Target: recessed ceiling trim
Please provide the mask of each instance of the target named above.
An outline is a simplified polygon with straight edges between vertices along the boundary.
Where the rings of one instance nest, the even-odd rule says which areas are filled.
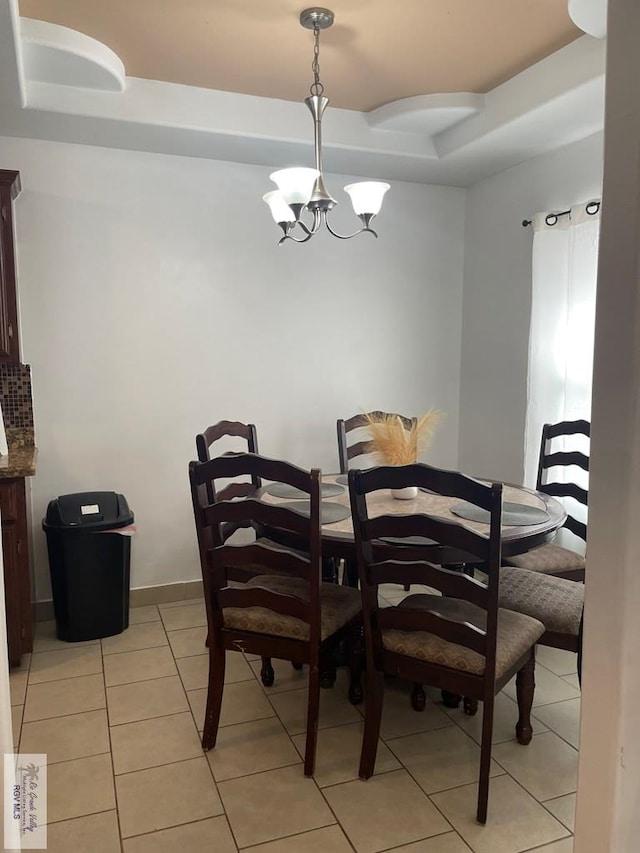
[[[447,94],[433,94],[410,97],[391,102],[367,113],[367,123],[374,128],[424,134],[432,136],[479,112],[484,108],[485,95],[471,93],[449,93]]]
[[[37,81],[101,91],[120,92],[124,91],[126,83],[125,67],[117,55],[109,48],[95,39],[63,26],[27,18],[20,18],[24,74],[27,81]]]

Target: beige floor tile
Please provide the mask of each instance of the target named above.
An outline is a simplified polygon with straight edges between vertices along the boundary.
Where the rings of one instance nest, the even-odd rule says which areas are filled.
[[[316,782],[321,788],[358,778],[360,756],[363,736],[364,723],[358,723],[319,730],[318,737],[314,777]],[[379,740],[375,770],[377,774],[400,768],[400,764],[384,743]],[[304,758],[306,734],[301,734],[293,737],[292,739],[301,757]]]
[[[159,586],[143,587],[132,589],[130,593],[130,608],[137,608],[141,606],[158,605],[160,608],[172,604],[180,604],[184,603],[184,583],[176,583]]]
[[[450,718],[438,705],[428,699],[425,708],[422,712],[415,712],[411,706],[410,697],[412,687],[409,683],[395,679],[385,679],[385,684],[381,730],[381,736],[384,740],[452,725]],[[365,703],[363,702],[359,709],[364,713]]]
[[[537,849],[531,851],[531,853],[573,853],[574,849],[574,841],[573,836],[565,839],[551,843],[551,844],[536,848]]]
[[[473,782],[478,779],[480,760],[480,747],[460,729],[454,726],[429,732],[425,732],[386,741],[389,747],[425,792],[429,794]],[[491,776],[500,775],[504,771],[492,761]]]
[[[14,749],[17,749],[19,743],[22,723],[24,706],[21,705],[11,706],[13,743]]]
[[[155,718],[111,727],[111,737],[114,771],[116,775],[199,757],[202,753],[202,749],[192,716],[189,712],[179,714]]]
[[[71,714],[97,710],[106,706],[103,674],[96,674],[28,685],[25,708],[24,721],[31,722]]]
[[[208,765],[204,757],[126,774],[116,777],[116,786],[122,838],[126,838],[212,817],[222,814],[223,809]]]
[[[174,631],[168,631],[167,634],[174,656],[177,658],[195,655],[200,655],[206,652],[206,647],[207,627],[193,627]]]
[[[357,709],[349,703],[345,679],[338,678],[333,688],[320,690],[319,728],[329,728],[345,724],[359,722],[362,718]],[[290,735],[306,732],[306,725],[308,701],[308,689],[302,689],[283,692],[268,697]]]
[[[129,614],[129,625],[139,624],[147,622],[160,621],[161,617],[157,605],[153,604],[149,605],[141,606],[131,608]]]
[[[163,609],[161,614],[165,629],[170,631],[207,625],[207,616],[204,601],[200,601],[195,603],[184,603],[183,606],[166,608]]]
[[[507,774],[491,780],[489,793],[488,818],[486,825],[477,824],[476,817],[478,785],[473,784],[434,794],[432,800],[475,853],[520,853],[565,837],[569,832]]]
[[[518,717],[518,710],[517,705],[513,700],[503,693],[499,693],[496,697],[494,707],[493,733],[492,742],[498,743],[515,740],[515,727]],[[474,716],[465,715],[462,705],[457,709],[444,709],[449,717],[479,744],[481,740],[483,709],[483,703],[479,702],[478,713]],[[537,719],[532,717],[532,725],[534,733],[539,733],[547,730],[547,726]]]
[[[176,675],[177,671],[173,657],[169,648],[165,646],[116,654],[107,656],[104,660],[105,682],[107,687],[122,684]]]
[[[544,802],[544,806],[573,833],[575,826],[576,794],[575,793],[549,800]]]
[[[431,836],[443,833],[450,829],[449,824],[437,811],[427,797],[404,769],[372,777],[365,782],[358,780],[324,789],[325,796],[352,844],[359,853],[374,853]]]
[[[188,711],[189,707],[181,680],[177,675],[169,677],[115,686],[107,688],[107,699],[110,725],[112,726]]]
[[[56,763],[109,752],[110,746],[106,711],[102,709],[73,715],[62,716],[23,724],[20,743],[21,752],[30,753],[47,753],[49,765]]]
[[[33,652],[36,653],[46,651],[65,649],[82,645],[96,645],[100,643],[99,639],[85,641],[81,643],[75,643],[71,644],[67,641],[57,639],[55,620],[36,622],[34,633]]]
[[[235,778],[252,773],[261,772],[300,763],[301,759],[279,720],[274,717],[220,728],[218,735],[216,746],[206,754],[217,782]]]
[[[577,772],[578,754],[576,750],[551,731],[534,736],[529,746],[522,746],[516,742],[496,745],[493,750],[493,758],[531,794],[541,801],[561,796],[575,791],[577,784]]]
[[[220,816],[167,829],[145,835],[133,837],[124,841],[123,846],[124,853],[176,853],[180,851],[187,853],[236,853],[237,849],[225,817]]]
[[[577,674],[577,654],[566,650],[553,648],[554,647],[538,645],[536,649],[536,663],[540,664],[557,675],[561,676]]]
[[[224,689],[220,722],[220,727],[275,716],[275,711],[253,678],[251,681],[239,682],[227,685]],[[188,691],[187,695],[198,730],[203,731],[207,694],[207,689]]]
[[[33,654],[29,676],[29,684],[41,683],[66,678],[85,676],[102,672],[102,656],[99,644],[77,646],[72,645],[68,648],[60,650],[49,651]]]
[[[570,699],[565,701],[542,706],[536,710],[536,717],[542,721],[545,725],[577,749],[579,748],[580,710],[581,699]]]
[[[336,824],[298,835],[291,836],[244,849],[248,853],[301,853],[302,850],[306,853],[353,853],[353,849],[340,828]]]
[[[162,622],[154,621],[132,625],[122,633],[102,639],[102,647],[103,655],[111,655],[117,653],[132,651],[166,645],[168,643]]]
[[[176,663],[186,691],[208,687],[209,655],[204,654],[177,659]],[[225,685],[254,679],[253,671],[241,653],[229,652],[226,657],[225,670]]]
[[[98,755],[52,765],[48,769],[48,819],[49,823],[115,809],[115,801],[111,755]]]
[[[562,676],[563,680],[564,680],[578,691],[580,691],[580,685],[577,673],[565,676]]]
[[[12,669],[9,675],[9,679],[11,702],[12,705],[23,705],[25,701],[26,692],[29,674],[28,670],[22,670]]]
[[[304,666],[302,670],[298,670],[294,669],[290,662],[287,661],[272,659],[272,666],[274,670],[275,676],[274,684],[270,687],[263,687],[267,695],[271,695],[277,693],[289,690],[300,689],[307,686],[308,680],[308,667]],[[260,675],[261,665],[261,661],[257,660],[250,664],[252,670],[261,685]]]
[[[112,810],[51,824],[47,828],[47,853],[83,853],[87,851],[94,853],[121,853],[119,830],[116,811]]]
[[[393,853],[473,853],[456,832],[447,832],[447,833],[413,843],[405,846],[394,848]]]
[[[307,831],[335,823],[335,819],[313,780],[304,776],[300,765],[296,765],[223,782],[218,787],[230,825],[240,848]]]
[[[184,595],[179,599],[177,598],[167,599],[166,601],[158,603],[158,608],[161,613],[173,607],[179,607],[200,602],[200,601],[204,602],[204,596],[195,596],[187,599]]]
[[[535,682],[536,682],[533,707],[579,697],[581,693],[569,684],[566,680],[543,667],[537,667],[535,673]],[[515,701],[516,697],[515,678],[503,689],[505,693]]]

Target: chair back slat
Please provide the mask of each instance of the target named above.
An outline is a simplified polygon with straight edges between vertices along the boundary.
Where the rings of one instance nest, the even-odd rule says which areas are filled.
[[[350,467],[349,463],[353,460],[373,452],[370,440],[366,440],[359,436],[353,441],[349,442],[349,433],[358,429],[365,429],[369,427],[368,417],[378,421],[390,415],[400,418],[405,430],[410,430],[417,422],[417,418],[379,411],[373,411],[366,414],[358,414],[347,419],[337,419],[337,437],[340,471],[342,473],[347,473]]]
[[[308,578],[309,574],[309,560],[308,556],[285,547],[276,546],[272,543],[258,541],[242,545],[223,545],[215,548],[215,561],[229,568],[239,568],[250,566],[254,569],[274,570],[279,573]]]
[[[497,634],[498,590],[501,547],[502,484],[485,484],[457,472],[446,471],[418,463],[404,466],[383,466],[363,471],[352,469],[349,473],[349,485],[360,582],[363,593],[366,642],[374,655],[383,654],[382,630],[424,631],[477,652],[485,657],[485,670],[490,681],[494,678]],[[382,489],[398,489],[415,485],[445,496],[466,500],[491,513],[487,533],[470,529],[463,522],[418,514],[369,516],[367,495]],[[481,626],[474,627],[439,612],[437,596],[426,610],[407,606],[379,608],[377,592],[378,583],[409,580],[413,583],[422,583],[453,598],[465,600],[484,610]],[[410,537],[426,537],[444,548],[467,552],[487,565],[488,581],[486,585],[463,577],[453,578],[450,569],[417,559],[420,547],[389,544],[386,538],[396,539]],[[432,554],[435,545],[425,545],[424,554]]]
[[[566,451],[558,451],[546,455],[545,460],[545,468],[549,469],[556,466],[567,467],[573,465],[577,466],[588,472],[589,470],[589,457],[583,453],[578,451],[564,452]]]
[[[310,625],[312,617],[310,603],[298,597],[281,593],[277,593],[259,586],[252,585],[244,588],[234,588],[228,587],[219,590],[217,594],[217,604],[219,608],[247,608],[260,607],[285,616],[290,616],[298,619]]]
[[[585,489],[573,483],[554,483],[545,483],[540,487],[540,491],[552,497],[568,497],[572,498],[585,506],[588,504],[588,490]]]
[[[239,526],[249,526],[253,524],[263,525],[296,534],[303,539],[309,532],[309,516],[281,505],[271,504],[250,498],[238,501],[219,501],[204,508],[204,520],[206,525],[218,525],[231,522]]]
[[[441,566],[434,565],[430,562],[420,561],[406,555],[404,560],[392,559],[370,565],[369,570],[370,582],[375,585],[387,583],[395,583],[407,586],[414,584],[422,584],[433,588],[437,588],[445,595],[455,598],[465,599],[480,607],[487,608],[487,588],[485,584],[461,572],[447,569]]]
[[[589,452],[584,450],[584,446],[587,442],[583,441],[581,450],[554,449],[554,442],[563,439],[582,436],[586,440],[590,439],[590,423],[584,419],[573,421],[564,421],[553,424],[545,424],[542,429],[536,488],[540,491],[557,498],[570,498],[587,508],[588,504],[588,489],[576,482],[575,466],[589,475]],[[587,526],[585,522],[575,517],[575,514],[568,511],[564,527],[586,542],[587,538]],[[568,473],[565,482],[557,482],[560,478],[557,469],[562,468],[568,471],[574,465],[574,474],[570,480]],[[556,469],[551,476],[550,469]],[[588,479],[583,477],[585,484]]]
[[[490,540],[487,535],[466,528],[460,522],[421,514],[407,516],[395,515],[379,516],[362,521],[363,535],[369,541],[378,540],[383,537],[404,538],[414,536],[428,537],[438,543],[445,543],[468,555],[467,562],[483,562],[489,559]]]
[[[586,542],[587,538],[587,525],[568,514],[564,526],[574,534]]]
[[[418,609],[412,609],[408,607],[388,607],[379,609],[377,617],[380,630],[388,629],[409,632],[423,632],[433,634],[449,642],[464,646],[482,655],[486,653],[486,630],[468,623],[454,620],[443,614],[438,613],[437,599],[434,599],[432,610]]]

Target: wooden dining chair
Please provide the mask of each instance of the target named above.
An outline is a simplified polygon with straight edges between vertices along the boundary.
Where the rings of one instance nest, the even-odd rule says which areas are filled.
[[[313,775],[317,734],[321,658],[334,652],[336,644],[344,639],[353,640],[351,658],[352,681],[350,695],[359,695],[359,641],[362,623],[360,595],[356,590],[321,581],[320,492],[320,470],[308,472],[290,464],[250,454],[221,456],[204,463],[192,462],[189,469],[194,512],[200,526],[216,529],[226,524],[257,524],[287,532],[297,539],[308,543],[308,553],[265,540],[232,545],[221,541],[207,549],[205,557],[209,603],[210,664],[207,701],[202,744],[207,751],[215,746],[223,694],[226,652],[230,650],[277,658],[309,665],[306,745],[304,763],[305,775]],[[207,481],[220,478],[237,478],[244,474],[290,485],[309,495],[309,512],[303,512],[250,497],[240,501],[224,499],[202,506],[202,487]],[[232,587],[227,584],[229,568],[247,566],[262,571],[245,584]]]
[[[588,490],[570,480],[556,481],[550,479],[550,469],[563,468],[566,475],[571,466],[576,466],[588,474],[589,468],[589,454],[580,450],[565,450],[567,442],[577,435],[590,439],[590,423],[584,419],[543,425],[541,441],[536,489],[553,497],[573,499],[586,508],[588,504]],[[505,564],[537,572],[577,581],[585,581],[585,559],[582,554],[551,541],[523,554],[505,559]],[[587,537],[587,525],[569,512],[563,526],[586,543]],[[563,449],[557,449],[559,440],[563,442]]]
[[[363,608],[366,655],[365,727],[360,765],[360,778],[369,778],[374,770],[381,719],[385,674],[437,687],[483,702],[483,715],[477,820],[486,823],[495,694],[516,674],[519,717],[516,726],[517,742],[528,745],[532,736],[530,717],[534,688],[535,645],[545,628],[538,620],[498,607],[500,575],[502,496],[502,484],[485,485],[462,474],[441,470],[418,463],[408,466],[386,467],[349,471],[349,486]],[[433,492],[470,502],[490,512],[489,534],[475,532],[454,518],[446,519],[421,514],[368,516],[367,495],[378,490],[402,488],[410,486],[426,488]],[[396,606],[379,607],[378,585],[390,582],[428,585],[443,595],[411,594]],[[442,567],[442,562],[456,563],[477,560],[488,565],[487,584],[466,575]],[[415,536],[434,541],[432,546],[410,544]],[[451,555],[443,561],[443,549]]]

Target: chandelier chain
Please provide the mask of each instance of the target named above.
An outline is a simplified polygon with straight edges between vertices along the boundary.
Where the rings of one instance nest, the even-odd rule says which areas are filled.
[[[320,29],[316,22],[313,29],[314,37],[314,49],[312,66],[312,70],[314,77],[314,81],[310,87],[310,92],[312,96],[321,96],[324,91],[324,87],[320,80],[319,57],[319,39]]]

